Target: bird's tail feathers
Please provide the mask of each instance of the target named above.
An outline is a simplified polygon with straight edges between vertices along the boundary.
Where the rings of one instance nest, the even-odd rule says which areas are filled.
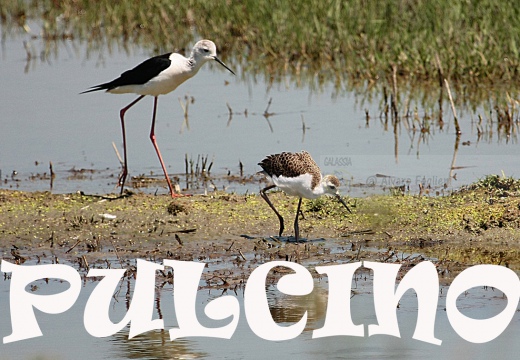
[[[79,93],[81,94],[88,93],[96,91],[105,90],[109,89],[108,88],[107,84],[102,84],[94,86],[93,86],[86,90],[82,92]]]

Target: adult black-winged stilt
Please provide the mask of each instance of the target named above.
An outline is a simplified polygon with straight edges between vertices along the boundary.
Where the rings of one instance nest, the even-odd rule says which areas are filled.
[[[264,188],[260,192],[261,196],[268,204],[276,214],[280,222],[279,236],[281,236],[284,229],[284,219],[276,209],[266,194],[267,191],[275,187],[279,188],[289,195],[299,197],[299,200],[294,223],[295,237],[296,243],[299,239],[299,232],[298,221],[302,198],[314,199],[326,194],[335,196],[346,208],[350,212],[350,210],[339,194],[338,189],[340,185],[338,178],[333,175],[322,176],[320,169],[308,152],[303,151],[299,153],[285,152],[268,156],[259,163],[263,170],[262,173],[272,180],[273,184]]]
[[[128,174],[125,127],[124,118],[126,111],[147,95],[154,96],[154,103],[150,138],[158,156],[172,197],[178,196],[174,191],[157,144],[154,130],[156,115],[158,96],[173,91],[181,84],[195,75],[207,61],[214,60],[224,67],[234,75],[236,74],[218,58],[215,44],[209,40],[200,40],[194,46],[188,59],[179,53],[169,53],[153,57],[146,60],[132,69],[122,73],[120,77],[112,81],[92,87],[81,93],[85,93],[102,90],[115,94],[133,93],[141,95],[128,105],[120,110],[120,115],[123,137],[124,162],[123,169],[118,181],[122,194],[126,178]]]

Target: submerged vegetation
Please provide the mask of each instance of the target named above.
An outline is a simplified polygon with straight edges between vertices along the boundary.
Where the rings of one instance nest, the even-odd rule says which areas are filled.
[[[120,44],[136,43],[154,52],[187,49],[192,42],[200,37],[210,38],[216,42],[225,60],[235,67],[240,66],[244,72],[257,74],[259,69],[268,80],[277,81],[289,76],[299,83],[303,81],[317,87],[326,82],[332,82],[340,89],[344,84],[369,87],[383,80],[390,82],[392,78],[408,86],[415,86],[419,83],[438,86],[439,76],[447,78],[457,87],[462,97],[466,96],[468,86],[472,86],[472,92],[480,92],[483,84],[496,86],[518,82],[520,74],[520,10],[514,0],[497,2],[492,0],[450,2],[450,1],[393,0],[373,1],[362,0],[336,1],[307,0],[303,1],[213,1],[187,0],[180,2],[166,0],[144,1],[77,0],[11,1],[1,0],[0,12],[3,34],[17,28],[31,31],[29,23],[33,20],[41,18],[43,24],[40,36],[46,40],[75,39],[88,42],[90,50],[116,42]]]

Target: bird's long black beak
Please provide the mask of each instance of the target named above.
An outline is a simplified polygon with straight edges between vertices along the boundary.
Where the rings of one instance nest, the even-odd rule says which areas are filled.
[[[219,59],[218,59],[215,55],[214,60],[220,64],[224,67],[234,75],[236,75],[232,70]]]
[[[336,198],[342,205],[346,206],[344,207],[350,212],[348,213],[352,213],[348,206],[347,205],[344,201],[339,194],[337,196],[336,194]]]

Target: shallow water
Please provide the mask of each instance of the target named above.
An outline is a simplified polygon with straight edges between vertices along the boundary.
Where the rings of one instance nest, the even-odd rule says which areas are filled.
[[[170,94],[160,98],[156,131],[160,147],[171,174],[183,174],[185,154],[195,159],[200,153],[213,159],[212,173],[219,178],[214,182],[232,192],[258,191],[258,182],[242,183],[225,179],[225,174],[239,175],[239,161],[244,165],[244,173],[250,175],[261,169],[256,165],[266,154],[307,149],[326,173],[335,173],[343,179],[343,192],[355,196],[397,185],[409,185],[412,192],[417,192],[419,183],[424,182],[439,190],[456,188],[492,173],[519,176],[515,172],[520,166],[516,133],[509,140],[489,131],[478,143],[475,125],[476,113],[466,112],[461,117],[462,136],[455,164],[457,169],[451,172],[455,139],[453,123],[448,122],[442,132],[434,127],[424,141],[419,141],[419,135],[400,126],[396,134],[379,121],[381,97],[366,99],[352,93],[339,93],[328,83],[320,91],[301,88],[290,82],[268,86],[264,80],[236,69],[238,76],[234,77],[216,64],[205,66],[198,75]],[[78,94],[88,87],[112,79],[151,55],[139,48],[102,50],[88,53],[85,45],[67,41],[56,44],[57,50],[42,56],[46,45],[38,38],[22,35],[5,37],[1,44],[0,69],[0,167],[1,187],[28,190],[48,190],[50,181],[44,176],[51,161],[57,175],[52,190],[59,193],[81,190],[87,193],[113,193],[119,170],[119,163],[112,147],[112,141],[121,149],[121,133],[118,111],[136,97],[130,95]],[[440,347],[411,340],[416,318],[416,302],[414,293],[406,293],[398,312],[402,339],[385,336],[366,338],[337,337],[312,340],[310,330],[321,327],[326,303],[326,283],[321,281],[312,295],[302,300],[280,296],[274,287],[268,288],[273,313],[281,323],[289,323],[300,317],[302,309],[311,309],[307,330],[294,340],[279,342],[264,341],[254,335],[241,315],[239,326],[231,341],[191,338],[170,342],[167,332],[151,332],[129,341],[127,330],[102,340],[86,334],[82,320],[84,306],[95,283],[87,282],[76,305],[64,315],[37,314],[44,337],[0,346],[0,359],[77,359],[264,358],[268,357],[331,358],[487,358],[515,359],[519,351],[520,319],[517,313],[504,333],[490,343],[477,345],[464,341],[452,329],[443,310],[444,295],[440,296],[435,335],[444,341]],[[151,174],[161,177],[160,165],[148,138],[153,101],[149,97],[127,113],[127,134],[130,175]],[[468,316],[485,317],[498,313],[505,303],[501,294],[482,289],[474,289],[459,302]],[[369,279],[352,299],[354,322],[367,324],[376,322]],[[0,338],[10,333],[8,302],[9,281],[0,280]],[[166,329],[176,326],[170,287],[161,291],[161,311],[166,321]],[[183,127],[183,113],[179,102],[187,95],[196,99],[189,107],[189,130]],[[199,291],[199,309],[220,291]],[[125,299],[121,297],[113,309],[115,318],[125,313]],[[55,292],[60,283],[37,283],[41,291]],[[27,62],[23,41],[27,41],[35,56]],[[166,187],[153,186],[143,190],[167,194]],[[268,120],[263,115],[271,98],[270,112]],[[366,127],[365,108],[373,118]],[[70,169],[88,169],[79,174]],[[231,121],[227,103],[233,110]],[[240,292],[236,295],[242,304],[243,297]],[[452,119],[448,110],[444,119]]]
[[[485,344],[472,344],[460,338],[452,328],[444,310],[447,287],[442,287],[436,314],[435,336],[443,341],[441,347],[412,339],[417,317],[417,301],[414,293],[409,291],[403,297],[397,311],[401,338],[380,335],[369,337],[333,337],[312,339],[312,330],[322,327],[327,304],[327,278],[316,280],[312,294],[303,297],[282,295],[275,286],[267,286],[267,294],[272,317],[278,324],[288,326],[299,320],[304,311],[308,311],[307,327],[296,339],[274,342],[261,339],[253,333],[245,319],[243,308],[243,290],[226,292],[239,300],[241,311],[238,327],[230,340],[191,337],[170,341],[168,330],[176,325],[171,284],[156,293],[155,319],[159,309],[165,322],[165,330],[150,331],[128,341],[128,328],[106,338],[96,338],[89,335],[84,328],[82,317],[88,295],[98,283],[87,281],[83,286],[79,298],[71,309],[63,314],[49,315],[36,311],[36,316],[43,333],[42,337],[1,345],[0,359],[206,359],[233,359],[296,358],[311,359],[327,357],[341,359],[381,358],[396,359],[429,359],[433,358],[454,359],[458,358],[487,359],[491,358],[514,359],[520,350],[518,339],[520,335],[520,313],[516,313],[506,330],[497,338]],[[467,316],[483,319],[496,315],[505,308],[506,301],[499,290],[488,288],[473,288],[458,298],[457,307]],[[352,317],[354,324],[365,324],[365,334],[367,325],[377,323],[374,311],[371,274],[363,272],[352,285],[356,293],[351,299]],[[9,314],[9,280],[0,280],[0,338],[11,333]],[[223,326],[226,322],[215,322],[205,318],[203,307],[222,294],[221,290],[199,290],[197,297],[197,316],[204,326]],[[127,303],[125,297],[127,286],[134,287],[133,281],[123,281],[116,301],[110,309],[111,320],[117,322],[125,315]],[[41,281],[35,282],[34,294],[52,294],[66,289],[67,285],[51,279],[48,283]]]
[[[463,133],[455,163],[456,169],[451,172],[455,140],[451,111],[445,106],[445,128],[441,131],[434,126],[422,141],[419,133],[409,131],[402,125],[394,132],[392,126],[385,127],[379,118],[381,97],[366,98],[347,92],[337,92],[331,84],[325,84],[321,90],[312,90],[287,82],[268,86],[264,80],[236,69],[237,77],[233,76],[217,64],[205,65],[197,75],[182,85],[173,93],[159,98],[156,135],[170,174],[184,174],[186,154],[196,161],[198,155],[207,155],[213,162],[212,175],[239,174],[239,161],[243,164],[243,173],[250,176],[261,169],[256,165],[266,154],[305,149],[311,153],[324,172],[338,174],[344,184],[342,192],[356,196],[394,186],[407,185],[416,194],[419,183],[428,184],[435,190],[452,189],[475,181],[487,174],[502,174],[516,177],[520,162],[516,132],[508,139],[494,130],[487,132],[479,142],[474,123],[479,113],[485,115],[483,109],[459,114]],[[49,162],[53,163],[56,176],[52,190],[59,193],[81,190],[87,193],[113,193],[119,172],[119,162],[112,147],[112,141],[122,150],[119,110],[133,100],[136,96],[99,93],[78,95],[92,85],[111,80],[151,55],[139,48],[86,50],[86,45],[71,41],[57,42],[48,50],[42,40],[24,34],[6,36],[2,42],[0,61],[0,88],[1,108],[0,155],[1,187],[28,190],[49,190],[49,178],[34,176],[49,173]],[[130,176],[153,174],[160,178],[163,174],[149,138],[153,100],[149,96],[127,113],[126,122]],[[256,182],[244,184],[216,179],[216,187],[238,192],[258,191],[260,185]],[[190,130],[183,127],[183,111],[179,103],[186,96],[195,98],[188,111]],[[79,178],[71,176],[70,169],[89,169],[94,171]],[[165,186],[153,186],[145,191],[167,194]],[[27,42],[34,56],[29,62],[23,41]],[[270,100],[269,119],[262,116]],[[366,127],[365,110],[371,115],[370,124]],[[233,109],[231,120],[227,104]],[[421,105],[416,104],[422,117]]]

